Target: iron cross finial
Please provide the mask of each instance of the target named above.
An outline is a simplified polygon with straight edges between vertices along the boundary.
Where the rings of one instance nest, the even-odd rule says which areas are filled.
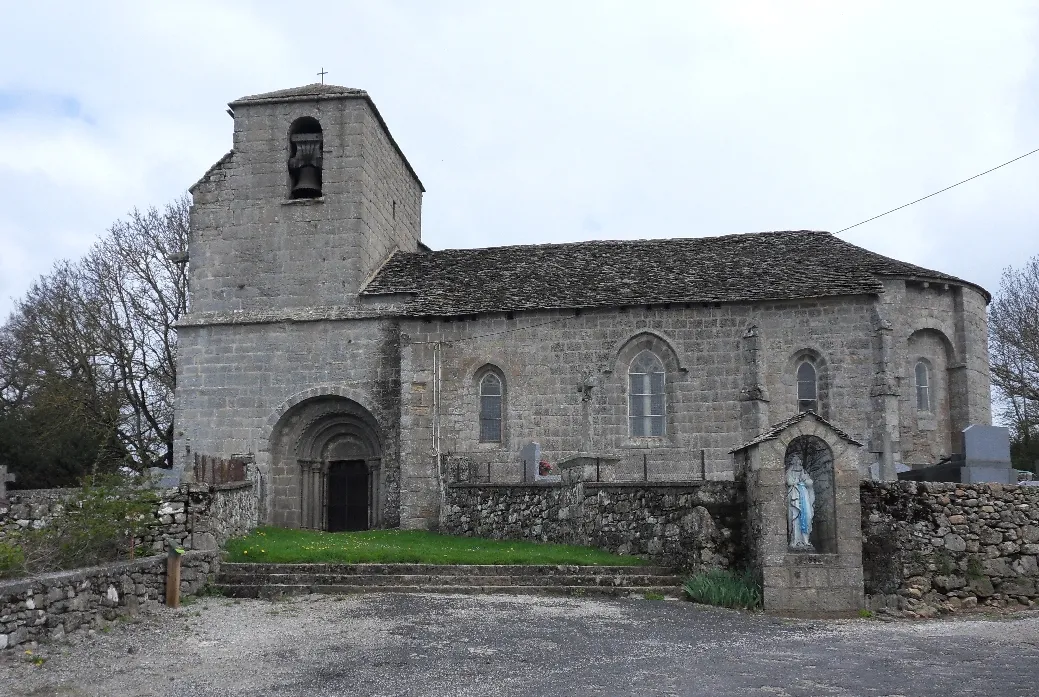
[[[320,76],[321,80],[321,84],[324,84],[324,76],[328,73],[324,70],[323,66],[318,74]]]

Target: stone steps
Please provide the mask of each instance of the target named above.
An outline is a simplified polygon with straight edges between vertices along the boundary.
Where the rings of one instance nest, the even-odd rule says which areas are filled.
[[[345,594],[372,592],[503,593],[526,594],[640,596],[649,593],[680,598],[682,578],[669,569],[658,567],[608,567],[484,565],[372,564],[249,564],[227,563],[222,565],[215,586],[217,590],[234,597],[268,597],[312,593]]]
[[[369,575],[307,574],[285,573],[256,575],[246,574],[221,574],[219,582],[228,585],[254,585],[258,582],[274,585],[336,585],[341,584],[361,586],[420,586],[443,585],[548,586],[564,585],[583,586],[630,586],[634,587],[670,585],[680,585],[681,579],[677,577],[628,575],[611,575],[522,576],[502,575],[452,576],[401,574]]]
[[[291,595],[301,595],[313,593],[340,595],[368,593],[427,593],[450,594],[484,594],[545,595],[628,597],[642,597],[647,594],[657,594],[667,597],[679,598],[685,596],[679,586],[642,586],[638,587],[562,585],[549,586],[481,585],[456,585],[426,586],[398,585],[374,586],[337,584],[333,585],[252,585],[238,584],[226,585],[217,583],[214,587],[228,597],[253,598],[273,598]]]

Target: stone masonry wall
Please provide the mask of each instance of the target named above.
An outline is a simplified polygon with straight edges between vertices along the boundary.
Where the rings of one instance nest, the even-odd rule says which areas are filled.
[[[134,561],[42,575],[24,579],[0,581],[0,650],[43,638],[59,638],[80,627],[95,627],[120,615],[135,615],[141,608],[157,605],[165,596],[166,556],[156,556]],[[215,575],[219,563],[217,552],[188,551],[181,558],[181,594],[195,593]]]
[[[394,247],[415,252],[420,234],[421,186],[409,170],[365,98],[235,105],[233,154],[192,188],[190,251],[190,313],[270,312],[288,309],[356,305],[359,286]],[[289,128],[300,117],[314,117],[322,127],[322,196],[317,199],[292,199],[287,167]]]
[[[861,486],[865,589],[873,609],[897,609],[925,616],[980,604],[1000,607],[1033,606],[1039,597],[1039,488],[993,484],[922,483],[910,482],[883,483],[867,482]]]
[[[175,545],[191,549],[215,550],[231,537],[245,534],[257,525],[257,502],[250,481],[219,485],[183,485],[177,488],[156,491],[159,500],[146,532],[138,542],[157,552],[165,551],[167,538]],[[9,502],[5,505],[0,502],[0,542],[23,530],[41,528],[63,509],[69,497],[75,493],[75,489],[9,491]]]
[[[745,391],[742,340],[749,326],[757,326],[769,401],[767,424],[796,414],[796,357],[807,350],[824,358],[827,389],[823,408],[856,438],[867,440],[873,417],[869,391],[873,382],[873,300],[863,297],[810,301],[586,310],[575,316],[572,311],[543,312],[449,320],[401,322],[402,526],[422,527],[434,511],[439,490],[430,456],[434,343],[441,343],[440,447],[443,452],[468,455],[479,466],[490,461],[496,482],[521,481],[518,453],[527,442],[539,441],[544,456],[553,464],[582,451],[619,458],[614,466],[603,468],[604,480],[641,480],[645,456],[650,480],[687,481],[701,477],[701,466],[707,479],[733,479],[731,450],[752,438],[741,426],[741,399]],[[660,438],[631,438],[628,433],[627,348],[644,337],[658,345],[665,363],[666,435]],[[503,442],[478,442],[479,380],[489,367],[504,377]],[[864,451],[861,467],[865,473],[876,455]],[[584,401],[581,386],[591,384],[590,400]]]
[[[261,510],[273,513],[261,516],[261,521],[288,524],[287,503],[299,501],[300,468],[296,460],[276,461],[271,451],[273,437],[293,416],[287,412],[301,401],[301,395],[343,395],[367,410],[378,425],[383,470],[396,476],[398,469],[398,430],[400,422],[400,365],[397,324],[390,320],[357,319],[345,321],[182,327],[179,331],[178,375],[176,409],[178,466],[183,466],[183,454],[189,450],[227,457],[236,453],[253,453],[260,476],[269,483]],[[396,521],[396,510],[384,518]]]
[[[910,464],[931,464],[953,452],[960,452],[959,433],[970,424],[990,424],[991,410],[987,331],[986,298],[977,290],[970,287],[890,279],[885,279],[885,291],[878,301],[879,313],[893,328],[893,369],[899,392],[898,413],[900,429],[894,434],[899,443],[903,462]],[[933,407],[929,412],[918,411],[915,390],[915,364],[920,358],[931,364],[932,399]]]
[[[743,488],[732,482],[654,483],[584,483],[573,485],[503,485],[457,484],[448,486],[441,531],[449,534],[586,545],[617,553],[644,555],[658,563],[679,568],[730,568],[743,564]]]
[[[802,355],[817,361],[821,413],[864,444],[857,466],[865,477],[878,465],[887,427],[895,451],[905,447],[909,462],[919,463],[952,450],[956,433],[970,423],[990,423],[983,295],[972,288],[942,287],[889,278],[882,298],[848,297],[782,302],[707,304],[550,311],[445,319],[406,320],[401,323],[402,524],[407,527],[423,526],[435,508],[439,487],[429,453],[434,413],[439,413],[440,450],[470,459],[478,470],[490,465],[495,482],[521,481],[518,453],[527,442],[538,441],[547,460],[556,462],[583,451],[619,458],[603,475],[606,480],[640,480],[644,456],[653,480],[686,480],[700,477],[701,462],[707,479],[732,478],[731,450],[753,437],[741,428],[741,404],[747,390],[743,343],[748,327],[757,327],[759,370],[767,398],[764,423],[776,423],[797,414],[796,367]],[[665,364],[666,434],[662,439],[628,437],[627,373],[628,347],[646,338],[657,347]],[[502,443],[478,442],[479,380],[490,369],[504,380]],[[930,358],[934,366],[936,409],[927,419],[916,414],[911,356]],[[898,399],[891,415],[879,411],[875,398],[884,332],[892,343],[888,369],[905,412],[899,425]],[[440,345],[441,402],[437,411],[432,406],[433,352],[438,341]],[[591,388],[587,400],[581,387]]]

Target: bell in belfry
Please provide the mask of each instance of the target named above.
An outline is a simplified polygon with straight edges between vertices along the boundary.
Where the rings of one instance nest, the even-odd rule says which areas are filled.
[[[289,160],[288,164],[293,183],[291,194],[292,198],[316,198],[321,196],[322,134],[318,133],[294,133],[290,137],[293,153]]]

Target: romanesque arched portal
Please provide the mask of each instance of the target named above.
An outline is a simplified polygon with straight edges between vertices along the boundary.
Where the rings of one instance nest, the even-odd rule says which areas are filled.
[[[382,450],[379,425],[369,411],[356,402],[344,397],[328,395],[309,399],[296,405],[283,415],[274,429],[271,438],[273,491],[272,502],[272,519],[275,525],[334,531],[367,529],[380,526],[382,493],[381,474]]]

